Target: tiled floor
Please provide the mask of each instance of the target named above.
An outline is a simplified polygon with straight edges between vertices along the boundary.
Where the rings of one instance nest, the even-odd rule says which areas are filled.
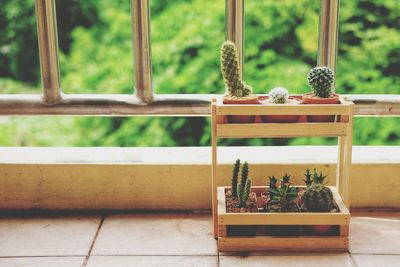
[[[326,267],[335,266],[400,266],[400,213],[359,213],[354,216],[351,223],[350,253],[288,253],[218,254],[215,241],[212,236],[211,216],[207,214],[134,214],[95,216],[31,217],[0,218],[0,267],[27,266],[51,266],[70,267],[87,266],[91,267],[136,266],[227,266],[231,267],[242,266],[322,266]]]

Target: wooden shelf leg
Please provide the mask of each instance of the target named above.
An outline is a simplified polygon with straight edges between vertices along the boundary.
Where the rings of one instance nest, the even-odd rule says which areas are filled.
[[[354,104],[350,104],[350,116],[341,116],[341,122],[348,122],[348,125],[346,135],[338,137],[338,158],[337,171],[336,184],[345,204],[348,209],[350,209],[350,187],[352,156],[353,127],[354,121]]]
[[[216,123],[217,125],[216,106],[216,99],[214,99],[213,98],[211,107],[212,115],[212,169],[212,211],[214,230],[214,238],[218,238],[218,218],[217,209],[218,205],[217,200],[217,149]]]

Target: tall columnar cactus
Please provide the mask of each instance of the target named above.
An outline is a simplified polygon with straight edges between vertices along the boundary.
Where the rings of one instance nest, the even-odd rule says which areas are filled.
[[[242,187],[242,191],[243,191],[246,184],[246,182],[248,179],[248,175],[249,171],[248,164],[249,163],[245,162],[244,163],[241,170],[241,179],[240,183]]]
[[[232,184],[232,195],[234,196],[233,192],[236,191],[236,196],[238,200],[238,206],[242,208],[246,208],[247,202],[250,196],[251,186],[251,180],[248,176],[249,170],[248,163],[246,162],[241,166],[239,158],[234,165],[233,171]],[[240,169],[241,168],[240,178],[240,182],[238,182],[238,176]],[[234,190],[233,189],[235,185],[236,189]]]
[[[333,71],[328,67],[315,67],[309,71],[308,76],[308,83],[309,85],[312,89],[314,94],[319,97],[322,98],[328,98],[332,95],[333,91],[333,86],[335,81],[335,77]]]
[[[271,90],[268,95],[269,97],[270,102],[274,103],[275,104],[284,104],[288,102],[289,96],[288,90],[282,87],[276,87]]]
[[[232,178],[231,182],[232,186],[232,196],[234,197],[238,197],[237,190],[238,181],[238,177],[240,169],[241,163],[240,164],[240,159],[237,159],[234,165],[232,172]]]
[[[319,175],[315,168],[310,185],[307,184],[307,188],[303,196],[303,200],[304,204],[308,211],[315,212],[328,212],[332,209],[333,205],[333,195],[330,189],[324,185],[324,181],[327,176],[322,174],[322,171]],[[306,177],[306,181],[310,181],[307,179],[307,175],[310,175],[308,170]]]
[[[252,87],[246,84],[242,79],[240,72],[239,55],[236,47],[234,43],[230,41],[226,41],[222,44],[221,51],[221,59],[220,57],[221,65],[221,70],[227,90],[229,95],[234,97],[241,98],[248,96],[252,94]]]

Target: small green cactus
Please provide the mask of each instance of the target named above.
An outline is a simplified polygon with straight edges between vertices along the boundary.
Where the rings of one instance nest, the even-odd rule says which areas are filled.
[[[239,207],[244,208],[247,206],[247,202],[250,196],[251,186],[251,180],[252,179],[248,178],[247,179],[244,184],[245,185],[240,184],[244,181],[242,180],[237,186],[237,190],[239,203]]]
[[[308,175],[312,177],[308,169],[306,173],[306,182],[307,188],[303,196],[303,201],[305,206],[308,211],[313,212],[328,212],[332,209],[333,205],[333,195],[330,189],[324,185],[324,181],[327,176],[322,174],[322,172],[318,173],[315,168],[313,174],[311,183],[307,184],[310,180],[307,176]]]
[[[222,44],[221,51],[221,59],[220,57],[221,65],[221,69],[222,75],[224,79],[225,85],[227,89],[230,96],[234,96],[238,98],[241,98],[249,96],[252,94],[252,87],[246,84],[242,79],[240,71],[239,56],[237,49],[235,45],[232,41],[226,41]]]
[[[274,103],[275,104],[283,104],[287,103],[289,98],[289,94],[287,89],[282,87],[276,87],[271,90],[268,95],[269,97],[270,102]]]
[[[295,186],[291,185],[290,180],[290,175],[285,174],[280,182],[279,188],[276,184],[276,180],[274,176],[270,177],[270,199],[271,203],[270,208],[271,211],[278,211],[285,212],[289,211],[293,203],[297,196],[297,190]],[[275,208],[271,208],[274,206]]]
[[[232,181],[231,179],[232,187],[232,196],[234,197],[238,197],[237,190],[238,181],[238,177],[240,169],[241,163],[240,164],[240,159],[237,159],[234,165],[232,173]]]
[[[308,76],[308,83],[309,85],[312,89],[314,94],[319,97],[322,98],[330,98],[333,92],[333,86],[335,81],[335,77],[333,71],[328,67],[315,67],[309,71]]]
[[[241,189],[244,190],[245,185],[248,178],[249,168],[248,169],[248,164],[249,163],[245,162],[244,163],[241,170],[241,182],[240,182],[243,188]]]
[[[249,167],[247,162],[244,162],[242,166],[241,165],[239,158],[234,164],[232,180],[232,195],[233,197],[237,197],[238,201],[238,205],[240,208],[244,208],[247,206],[247,202],[250,196],[251,186],[251,180],[248,176],[249,171]],[[238,182],[238,175],[241,168],[240,178],[240,182]],[[234,192],[236,192],[236,195],[234,195]]]

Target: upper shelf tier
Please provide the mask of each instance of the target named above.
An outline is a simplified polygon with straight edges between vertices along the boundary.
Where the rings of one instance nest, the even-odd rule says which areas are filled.
[[[298,105],[288,104],[274,104],[270,105],[254,104],[223,104],[221,96],[216,99],[216,115],[283,115],[287,114],[306,115],[350,115],[351,113],[353,103],[347,101],[341,97],[340,100],[342,104],[328,104],[324,105],[318,104],[302,104]],[[301,98],[301,96],[292,96],[292,97]]]

